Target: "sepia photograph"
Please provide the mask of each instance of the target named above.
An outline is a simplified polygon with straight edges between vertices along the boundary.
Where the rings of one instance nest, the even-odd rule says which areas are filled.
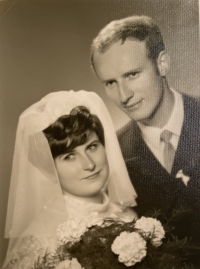
[[[126,269],[200,269],[200,99],[199,0],[0,0],[0,98],[1,102],[0,125],[1,178],[0,185],[0,269]]]

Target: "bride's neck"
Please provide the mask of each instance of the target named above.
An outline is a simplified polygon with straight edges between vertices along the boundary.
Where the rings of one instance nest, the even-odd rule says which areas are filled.
[[[101,204],[103,203],[103,197],[102,192],[100,192],[97,194],[93,196],[87,197],[77,196],[69,193],[63,190],[63,194],[68,196],[69,197],[73,197],[71,198],[86,202],[90,203]]]

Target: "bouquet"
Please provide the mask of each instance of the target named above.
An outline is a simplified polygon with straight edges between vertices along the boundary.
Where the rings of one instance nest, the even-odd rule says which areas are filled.
[[[108,269],[123,269],[127,268],[140,269],[192,269],[196,268],[192,261],[200,254],[200,247],[194,245],[186,238],[180,240],[172,234],[173,228],[169,226],[170,220],[166,219],[163,225],[156,217],[160,216],[157,212],[153,217],[143,217],[128,223],[123,222],[119,219],[100,219],[97,213],[93,213],[86,219],[68,219],[68,221],[59,225],[57,229],[57,236],[60,246],[52,253],[47,252],[43,257],[39,257],[35,264],[34,269]]]

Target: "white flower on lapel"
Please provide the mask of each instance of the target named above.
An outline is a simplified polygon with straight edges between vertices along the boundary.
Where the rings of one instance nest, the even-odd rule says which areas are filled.
[[[187,186],[187,184],[190,179],[190,177],[184,174],[183,171],[184,170],[179,170],[177,174],[176,173],[176,178],[181,178],[184,184]]]

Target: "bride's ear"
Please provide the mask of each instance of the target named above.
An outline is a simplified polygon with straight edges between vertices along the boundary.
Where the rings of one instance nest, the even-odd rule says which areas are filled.
[[[156,61],[157,62],[157,66],[159,71],[160,76],[164,76],[164,78],[167,74],[170,68],[170,57],[166,51],[161,51]]]

